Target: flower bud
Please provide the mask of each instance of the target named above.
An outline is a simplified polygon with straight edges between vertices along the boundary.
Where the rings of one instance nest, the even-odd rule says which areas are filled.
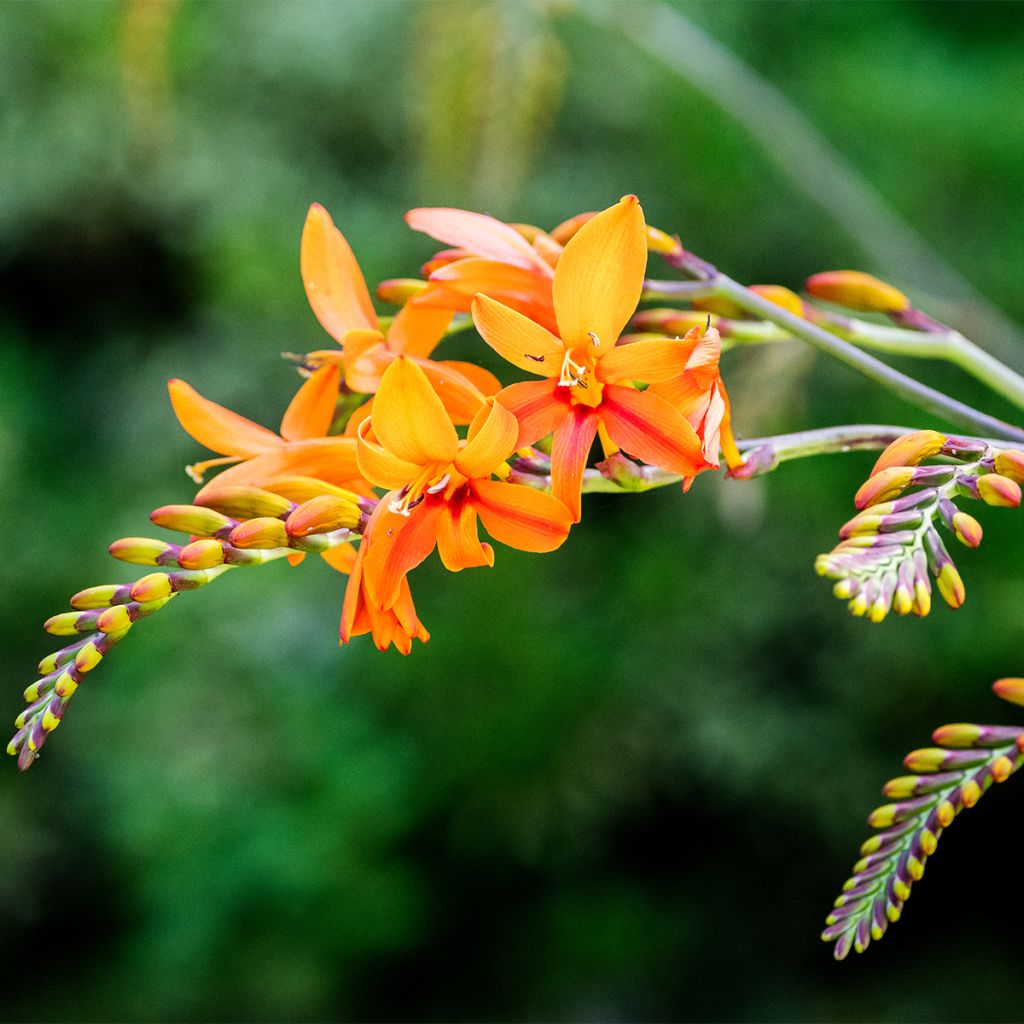
[[[153,566],[175,561],[179,548],[161,540],[146,538],[129,537],[120,539],[111,544],[108,550],[111,555],[119,560],[134,564]]]
[[[361,515],[359,507],[352,501],[331,495],[323,495],[313,498],[298,506],[286,520],[287,533],[292,536],[303,537],[313,534],[330,532],[339,529],[346,528],[351,529],[358,525]]]
[[[987,504],[998,507],[1017,508],[1021,503],[1022,497],[1021,486],[1014,480],[996,473],[982,475],[977,478],[977,488],[978,496]]]
[[[965,588],[961,576],[952,562],[946,562],[941,568],[937,576],[937,588],[949,607],[955,610],[963,605],[965,598]]]
[[[121,585],[103,585],[87,588],[75,594],[70,601],[72,608],[80,610],[103,608],[110,606]]]
[[[427,282],[419,279],[400,278],[382,281],[376,288],[376,296],[382,301],[391,305],[403,306],[411,299],[423,292],[428,286]]]
[[[996,472],[1001,475],[1007,477],[1019,484],[1024,484],[1024,452],[1016,450],[1006,450],[997,453],[994,460]]]
[[[285,516],[294,506],[291,501],[273,492],[256,487],[240,486],[228,486],[217,488],[215,484],[203,489],[203,493],[196,499],[196,504],[213,510],[236,519],[247,519],[266,516],[275,517]]]
[[[212,509],[194,505],[168,505],[154,510],[150,517],[153,523],[164,528],[188,534],[211,536],[224,529],[234,526],[234,521]]]
[[[178,557],[178,563],[183,569],[190,570],[206,569],[222,564],[225,560],[224,546],[221,541],[213,539],[200,539],[182,547]]]
[[[937,744],[952,748],[969,748],[973,747],[982,734],[983,730],[980,726],[968,723],[956,723],[938,727],[931,736]]]
[[[798,295],[786,287],[778,285],[751,285],[749,290],[798,317],[804,318],[804,304]]]
[[[971,548],[977,548],[981,543],[983,536],[983,530],[981,525],[975,518],[964,512],[958,511],[952,517],[952,529],[957,539],[965,545]]]
[[[172,588],[170,579],[167,573],[153,573],[143,577],[134,584],[131,589],[132,600],[139,602],[148,602],[171,596]]]
[[[915,466],[939,453],[946,442],[946,436],[932,430],[921,430],[903,436],[895,440],[883,451],[872,470],[872,475],[895,466]]]
[[[230,543],[240,548],[254,547],[263,548],[279,548],[289,546],[289,536],[284,523],[280,519],[265,517],[261,517],[244,522],[238,525],[230,532]]]
[[[900,466],[894,466],[877,473],[870,477],[857,491],[854,502],[856,508],[864,509],[878,502],[887,500],[895,497],[904,491],[912,482],[914,470],[910,467]]]
[[[681,247],[679,241],[666,233],[650,225],[646,225],[646,231],[647,243],[649,252],[663,254],[667,254],[679,251]]]
[[[846,270],[820,273],[809,278],[806,283],[807,292],[816,297],[856,310],[887,313],[899,312],[910,307],[910,301],[901,291],[871,275],[857,271]]]
[[[1020,705],[1024,705],[1024,678],[1003,678],[994,683],[992,688],[999,697],[1010,702]]]

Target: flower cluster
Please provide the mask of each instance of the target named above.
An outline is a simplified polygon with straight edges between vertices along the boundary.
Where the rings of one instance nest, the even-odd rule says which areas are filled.
[[[1004,449],[984,441],[956,438],[926,429],[897,439],[881,454],[869,478],[854,497],[858,513],[840,529],[841,544],[816,560],[818,574],[835,579],[834,596],[847,601],[851,613],[879,623],[893,610],[900,615],[924,616],[930,612],[933,576],[940,594],[950,608],[958,609],[965,600],[965,587],[939,532],[940,525],[967,548],[978,548],[984,535],[979,521],[956,505],[959,499],[977,499],[991,506],[1017,508],[1021,502],[1024,479],[1024,451]],[[942,465],[922,465],[926,460],[943,459]]]

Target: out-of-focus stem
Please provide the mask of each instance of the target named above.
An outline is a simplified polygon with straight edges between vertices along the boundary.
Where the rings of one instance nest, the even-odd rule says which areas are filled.
[[[820,326],[790,312],[746,288],[709,264],[681,249],[678,254],[665,256],[668,263],[701,282],[714,287],[715,293],[732,300],[742,309],[777,325],[816,348],[838,359],[912,403],[943,419],[1001,439],[1024,440],[1024,428],[1018,427],[981,412],[898,371]]]

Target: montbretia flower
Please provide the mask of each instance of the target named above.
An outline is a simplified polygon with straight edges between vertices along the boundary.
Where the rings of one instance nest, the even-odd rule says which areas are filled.
[[[648,463],[688,478],[717,465],[717,459],[706,459],[701,438],[684,416],[660,395],[637,389],[636,382],[652,384],[683,375],[694,346],[683,341],[664,339],[615,345],[639,301],[646,268],[647,250],[643,213],[635,196],[628,196],[588,221],[572,236],[557,264],[553,280],[553,301],[558,331],[556,335],[520,313],[482,294],[473,301],[473,317],[482,337],[510,363],[547,379],[510,385],[501,392],[498,400],[515,414],[520,423],[519,446],[529,445],[552,432],[552,490],[579,520],[581,482],[591,446],[599,430],[606,456],[620,449]]]
[[[483,214],[453,208],[416,208],[407,213],[406,220],[412,228],[454,247],[437,255],[425,268],[428,275],[427,286],[410,301],[409,307],[469,312],[475,295],[482,293],[520,312],[549,329],[556,329],[552,294],[553,271],[563,247],[540,229],[509,225]]]
[[[458,361],[434,361],[428,358],[444,336],[453,316],[453,310],[409,303],[395,317],[386,330],[382,330],[353,251],[322,205],[311,205],[302,234],[301,269],[308,301],[322,326],[340,344],[341,349],[310,352],[306,358],[310,366],[341,365],[345,385],[352,391],[371,394],[376,391],[383,371],[399,353],[415,360],[430,378],[456,422],[469,423],[485,397],[498,391],[500,384],[492,374],[474,364]]]
[[[358,473],[354,438],[325,436],[333,417],[337,395],[338,371],[337,366],[324,366],[313,373],[301,387],[286,411],[277,434],[203,397],[183,380],[172,379],[168,386],[173,409],[182,426],[197,442],[223,455],[188,466],[189,475],[200,484],[207,470],[216,466],[240,463],[222,472],[201,491],[245,484],[260,486],[280,477],[316,478],[327,484],[342,487],[367,495],[373,492]]]
[[[443,404],[417,363],[401,356],[387,368],[375,398],[372,416],[360,425],[358,445],[359,470],[374,484],[390,492],[381,502],[385,509],[376,520],[361,566],[370,603],[379,610],[396,609],[402,599],[405,576],[437,547],[443,563],[451,571],[493,563],[493,549],[478,538],[478,519],[493,538],[520,550],[539,552],[553,551],[566,539],[572,520],[564,504],[553,496],[525,486],[490,479],[501,471],[517,446],[519,427],[514,415],[492,398],[482,407],[470,425],[467,437],[461,441]]]

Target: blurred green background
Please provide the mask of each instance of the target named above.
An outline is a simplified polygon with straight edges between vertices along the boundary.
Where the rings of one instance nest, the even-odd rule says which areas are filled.
[[[941,721],[1013,719],[987,691],[994,677],[1024,673],[1024,556],[1020,515],[992,510],[981,551],[957,556],[970,595],[963,611],[873,627],[849,617],[811,567],[832,544],[872,455],[799,462],[749,485],[702,477],[692,492],[592,498],[567,545],[543,559],[502,549],[495,568],[450,576],[431,564],[413,577],[418,607],[434,638],[408,658],[335,642],[343,581],[321,563],[239,572],[143,625],[85,685],[37,767],[20,777],[11,760],[0,778],[0,989],[5,1020],[372,1020],[1016,1020],[1023,1004],[1018,784],[991,795],[948,835],[900,924],[865,956],[837,966],[817,936],[885,781]],[[131,578],[104,550],[115,537],[147,532],[149,509],[192,495],[182,467],[201,454],[172,418],[164,382],[179,375],[210,397],[274,427],[298,379],[278,355],[330,344],[307,307],[298,273],[298,239],[308,203],[324,202],[351,241],[370,280],[413,274],[435,247],[401,221],[411,205],[460,205],[546,226],[635,191],[651,220],[741,280],[799,286],[807,273],[852,265],[887,276],[1021,368],[1024,345],[1009,323],[1024,320],[1022,4],[737,2],[591,5],[478,2],[7,3],[0,5],[0,496],[5,538],[0,596],[5,716],[12,721],[48,642],[39,625],[82,586]],[[784,347],[725,358],[739,432],[748,435],[849,421],[933,424],[839,366]],[[916,366],[929,381],[1005,416],[1010,411],[951,369]],[[674,48],[674,71],[643,52],[621,28]],[[685,46],[658,29],[666,9]]]

